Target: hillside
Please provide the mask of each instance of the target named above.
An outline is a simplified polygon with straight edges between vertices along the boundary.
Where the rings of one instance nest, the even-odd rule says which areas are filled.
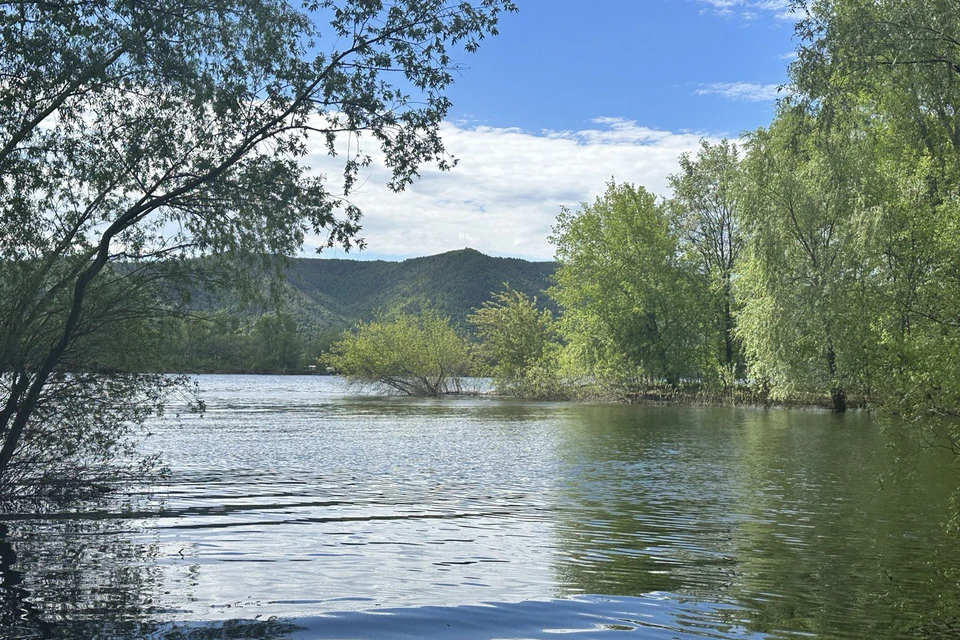
[[[541,304],[552,305],[543,294],[556,267],[553,262],[531,262],[520,259],[490,257],[470,248],[427,257],[415,258],[397,262],[332,259],[300,259],[293,261],[288,278],[300,301],[292,305],[297,308],[296,315],[322,310],[325,321],[343,326],[371,319],[379,312],[385,313],[398,309],[416,309],[426,304],[449,316],[455,324],[463,326],[470,311],[490,298],[491,293],[502,289],[505,282],[521,292],[537,296]]]
[[[345,328],[399,310],[417,312],[427,305],[450,317],[456,327],[468,331],[466,317],[506,284],[535,297],[542,306],[556,310],[554,303],[543,294],[557,265],[551,262],[532,262],[511,258],[496,258],[468,249],[398,262],[333,259],[299,259],[292,261],[287,276],[287,289],[278,308],[240,308],[235,295],[229,291],[197,291],[191,301],[191,309],[206,318],[176,322],[167,329],[157,366],[167,371],[234,371],[296,369],[303,363],[312,363]]]

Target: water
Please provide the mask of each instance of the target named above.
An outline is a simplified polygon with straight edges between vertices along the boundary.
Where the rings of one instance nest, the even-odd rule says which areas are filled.
[[[560,632],[579,638],[862,638],[957,637],[959,545],[942,531],[949,493],[958,480],[947,457],[918,453],[908,442],[882,436],[868,415],[831,416],[820,412],[709,408],[664,408],[517,402],[484,398],[430,400],[364,395],[333,377],[201,376],[208,412],[155,422],[148,446],[164,453],[172,475],[151,494],[38,518],[4,515],[0,540],[0,638],[464,638],[556,638]]]

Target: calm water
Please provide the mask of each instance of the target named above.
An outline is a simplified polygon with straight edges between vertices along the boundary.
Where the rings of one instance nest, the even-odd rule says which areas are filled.
[[[366,395],[326,377],[201,376],[208,412],[157,421],[149,446],[164,453],[172,475],[154,493],[34,519],[9,513],[0,528],[0,638],[465,638],[552,638],[572,632],[575,638],[885,638],[958,636],[960,548],[941,528],[949,493],[959,478],[943,459],[879,433],[869,417],[811,412],[525,403],[481,398],[438,401]]]

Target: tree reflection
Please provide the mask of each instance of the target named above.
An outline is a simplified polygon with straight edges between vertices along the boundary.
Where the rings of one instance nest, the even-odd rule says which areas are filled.
[[[157,562],[158,546],[128,513],[87,504],[83,509],[37,518],[10,513],[0,515],[5,522],[0,522],[0,638],[12,640],[138,640],[148,637],[157,640],[227,640],[233,638],[281,638],[297,628],[292,625],[274,621],[230,621],[214,624],[172,623],[167,621],[177,613],[163,607],[163,572]]]
[[[631,407],[582,407],[570,412],[564,426],[566,476],[557,506],[558,578],[567,592],[641,596],[650,591],[666,591],[701,602],[734,605],[712,614],[715,625],[734,624],[758,634],[808,633],[818,637],[937,637],[957,622],[960,603],[957,575],[960,546],[941,529],[951,485],[933,459],[920,462],[914,476],[881,489],[877,478],[893,469],[899,445],[883,438],[867,416],[854,414],[840,417],[815,412]]]
[[[737,598],[755,611],[749,628],[766,633],[785,628],[821,636],[888,638],[931,637],[930,630],[956,622],[960,603],[955,573],[959,546],[942,528],[951,486],[933,454],[917,461],[914,475],[881,486],[878,478],[889,475],[910,444],[884,438],[866,415],[828,416],[811,412],[748,412],[736,434],[736,448],[741,454],[736,495],[739,524],[735,530],[738,563]]]
[[[571,592],[639,596],[653,591],[682,592],[693,595],[729,580],[730,557],[723,552],[729,545],[729,525],[712,517],[700,482],[687,483],[681,468],[669,460],[676,455],[674,438],[664,439],[658,435],[659,425],[665,425],[663,409],[625,406],[594,406],[572,411],[564,425],[565,459],[570,473],[564,480],[563,499],[558,507],[561,517],[557,527],[563,559],[558,568],[558,576]],[[703,520],[696,523],[682,522],[703,513]],[[680,415],[673,410],[672,419]]]

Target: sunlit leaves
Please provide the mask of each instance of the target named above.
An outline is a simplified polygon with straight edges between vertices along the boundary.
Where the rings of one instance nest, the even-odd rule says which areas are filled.
[[[703,332],[705,280],[678,255],[678,239],[671,229],[664,205],[642,187],[610,183],[605,194],[591,204],[584,203],[577,211],[562,210],[551,237],[560,266],[556,274],[557,285],[549,291],[563,309],[562,329],[569,356],[592,376],[626,392],[653,381],[677,382],[683,377],[698,378],[705,345]]]

